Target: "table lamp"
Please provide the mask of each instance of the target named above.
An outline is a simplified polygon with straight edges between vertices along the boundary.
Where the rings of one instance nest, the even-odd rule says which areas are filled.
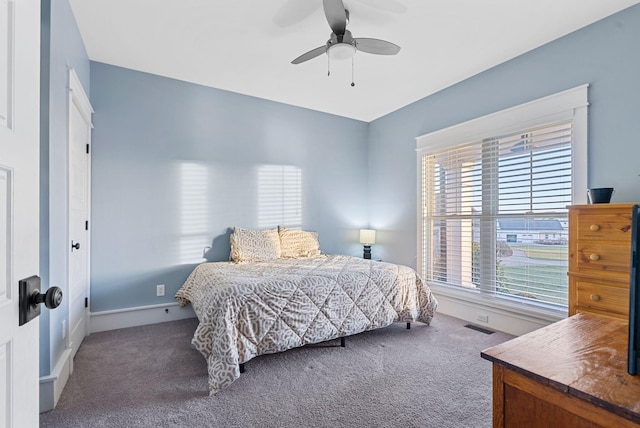
[[[376,231],[369,229],[360,229],[360,242],[364,247],[364,256],[363,254],[364,259],[371,259],[371,245],[375,243],[375,239]]]

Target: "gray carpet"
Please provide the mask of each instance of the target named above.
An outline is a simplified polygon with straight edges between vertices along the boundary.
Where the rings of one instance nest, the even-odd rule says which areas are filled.
[[[75,358],[74,369],[56,409],[40,415],[40,427],[377,427],[467,427],[478,428],[491,426],[491,364],[480,357],[481,350],[510,339],[509,335],[498,333],[490,335],[464,327],[465,322],[437,313],[430,327],[416,322],[409,331],[400,323],[378,330],[348,337],[346,348],[341,348],[338,340],[255,358],[246,364],[247,371],[228,388],[213,396],[208,396],[206,360],[189,345],[197,320],[193,319],[98,333],[86,338]]]

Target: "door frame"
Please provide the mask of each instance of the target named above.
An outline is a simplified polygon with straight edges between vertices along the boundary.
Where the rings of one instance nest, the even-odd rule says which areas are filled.
[[[71,348],[70,325],[70,308],[71,301],[69,293],[70,263],[69,253],[66,252],[64,260],[66,270],[63,274],[67,285],[62,305],[66,308],[67,314],[64,320],[63,335],[64,351],[51,369],[49,374],[40,377],[40,394],[39,412],[45,412],[55,408],[73,370],[73,359],[80,344],[74,345],[75,350]],[[89,130],[93,128],[91,121],[91,115],[93,111],[88,98],[74,69],[69,66],[68,73],[67,92],[68,90],[66,112],[67,116],[65,149],[67,161],[66,179],[65,222],[66,232],[64,236],[64,251],[70,250],[69,206],[70,202],[69,190],[70,182],[69,160],[70,118],[71,109],[75,103],[80,113],[90,125]],[[90,220],[90,194],[91,184],[90,179],[91,173],[90,154],[87,154],[87,220]],[[90,273],[90,226],[86,236],[87,242],[85,246],[87,250],[87,285],[86,296],[89,297],[90,285],[89,277]],[[85,308],[85,338],[90,332],[89,308]],[[89,143],[91,136],[89,132]]]

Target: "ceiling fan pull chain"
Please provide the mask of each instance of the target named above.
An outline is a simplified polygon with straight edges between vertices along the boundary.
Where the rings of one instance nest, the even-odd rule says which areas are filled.
[[[328,61],[328,69],[327,76],[330,76],[330,57],[331,59],[330,55],[327,55]]]
[[[355,54],[351,59],[352,59],[352,79],[351,86],[353,87],[355,86],[354,79],[355,81],[354,76],[354,58]]]

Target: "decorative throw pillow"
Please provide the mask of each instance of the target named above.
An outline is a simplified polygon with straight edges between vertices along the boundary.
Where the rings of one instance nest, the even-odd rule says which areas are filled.
[[[294,258],[315,256],[321,254],[317,234],[316,232],[302,231],[300,230],[288,229],[279,225],[278,230],[280,239],[281,257],[286,258]]]
[[[277,229],[263,230],[252,230],[235,227],[233,232],[230,237],[231,255],[231,259],[235,262],[258,261],[272,260],[280,257],[280,241]]]

